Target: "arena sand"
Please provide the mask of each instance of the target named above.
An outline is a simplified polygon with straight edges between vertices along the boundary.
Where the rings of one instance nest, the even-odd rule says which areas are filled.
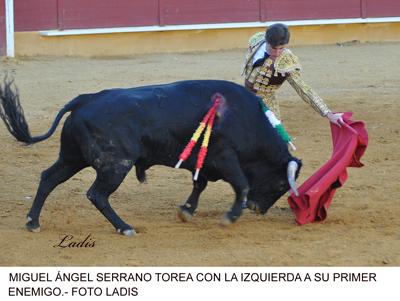
[[[220,226],[221,215],[231,206],[234,196],[231,187],[222,181],[210,184],[201,197],[198,212],[191,223],[181,223],[176,216],[176,207],[184,201],[191,191],[191,176],[188,171],[156,166],[149,170],[147,184],[139,184],[132,171],[111,199],[111,203],[124,220],[135,227],[139,234],[135,237],[126,237],[115,234],[113,228],[88,201],[85,195],[95,176],[93,170],[86,169],[56,189],[47,200],[41,215],[41,232],[36,234],[25,230],[26,216],[36,191],[41,171],[50,166],[57,158],[61,125],[50,139],[30,147],[24,146],[14,140],[1,122],[0,129],[0,266],[7,266],[398,266],[400,262],[400,217],[399,119],[400,65],[394,62],[400,52],[400,44],[352,44],[292,48],[302,61],[306,81],[323,97],[333,110],[354,112],[354,119],[366,121],[370,137],[369,147],[363,159],[364,167],[360,169],[349,169],[349,178],[344,187],[337,191],[329,210],[327,221],[298,227],[284,195],[265,216],[257,216],[246,211],[237,223],[228,228]],[[5,71],[14,76],[19,89],[22,103],[33,134],[41,134],[47,131],[57,112],[64,104],[77,95],[115,87],[130,87],[188,79],[223,79],[241,83],[240,71],[244,50],[239,50],[204,53],[145,55],[122,58],[19,58],[0,62],[1,74]],[[298,183],[302,182],[330,157],[331,149],[330,129],[327,120],[320,117],[296,95],[286,83],[278,93],[285,125],[294,137],[298,149],[295,154],[303,160],[304,166]],[[95,243],[94,248],[63,248],[55,247],[65,235],[72,235],[77,243],[89,235]]]

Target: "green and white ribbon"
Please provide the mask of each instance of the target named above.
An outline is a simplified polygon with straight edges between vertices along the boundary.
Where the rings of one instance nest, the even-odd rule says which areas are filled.
[[[292,142],[292,138],[288,133],[281,122],[269,108],[264,103],[260,98],[259,102],[264,113],[268,120],[271,124],[277,131],[278,133],[285,142],[288,143],[293,150],[297,150],[295,146]]]

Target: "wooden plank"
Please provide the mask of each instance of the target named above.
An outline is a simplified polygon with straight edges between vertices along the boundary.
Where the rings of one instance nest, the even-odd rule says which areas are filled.
[[[393,17],[400,16],[400,1],[398,0],[366,0],[366,17],[370,18],[375,17]]]
[[[14,7],[15,31],[31,31],[51,29],[58,29],[57,18],[57,0],[25,0],[23,1],[14,1]]]
[[[287,0],[283,1],[279,0],[262,0],[261,6],[263,11],[262,16],[264,21],[293,20],[329,19],[352,18],[360,18],[361,16],[360,0],[337,0],[333,1],[329,0]]]
[[[63,29],[92,28],[123,27],[126,26],[137,26],[158,25],[159,20],[158,13],[158,0],[137,0],[133,1],[129,0],[115,0],[111,1],[107,0],[70,0],[66,1],[63,1],[62,18]]]
[[[218,23],[241,22],[259,21],[259,0],[204,0],[200,1],[196,0],[188,0],[184,1],[180,0],[161,0],[162,4],[162,10],[161,12],[165,25],[190,24]]]

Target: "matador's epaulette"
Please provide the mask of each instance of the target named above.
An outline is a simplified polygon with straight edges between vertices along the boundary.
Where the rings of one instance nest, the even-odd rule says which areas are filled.
[[[256,33],[249,38],[248,44],[250,48],[252,48],[259,44],[263,41],[265,40],[265,32],[260,32]]]
[[[300,65],[298,57],[293,54],[289,49],[285,49],[280,56],[276,59],[274,63],[275,75],[276,77],[280,72],[283,76],[284,75],[291,72],[301,70],[301,65]]]
[[[242,75],[246,74],[248,70],[251,70],[251,63],[252,58],[257,51],[261,46],[265,40],[265,32],[258,32],[250,37],[248,43],[249,48],[246,54],[245,60],[242,69],[241,75]]]

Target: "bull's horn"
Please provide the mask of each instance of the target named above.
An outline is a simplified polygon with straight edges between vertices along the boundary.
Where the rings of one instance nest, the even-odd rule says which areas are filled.
[[[290,187],[295,195],[298,196],[300,196],[299,195],[296,184],[295,178],[296,172],[298,168],[298,164],[297,162],[292,160],[288,163],[287,172],[288,184],[289,182]]]

